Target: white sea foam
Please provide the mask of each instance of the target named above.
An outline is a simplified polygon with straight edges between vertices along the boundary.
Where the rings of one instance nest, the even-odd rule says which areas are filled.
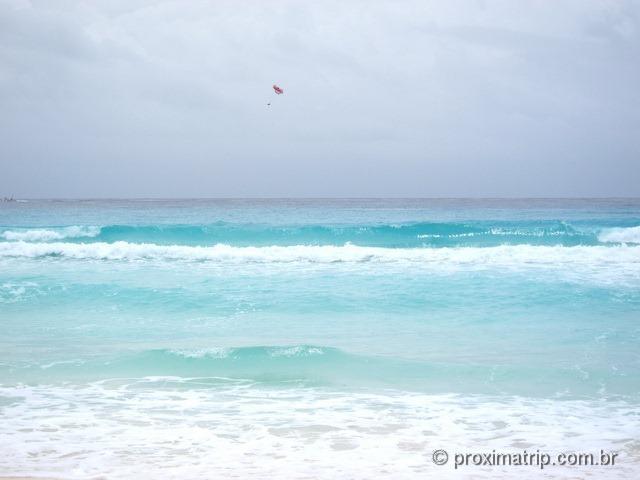
[[[293,346],[289,347],[274,347],[269,350],[269,355],[273,357],[297,357],[302,356],[323,355],[324,351],[320,348],[316,347],[298,346]]]
[[[598,237],[599,241],[605,243],[623,243],[640,244],[640,225],[635,227],[623,228],[613,228],[602,231]]]
[[[538,228],[533,229],[515,228],[502,228],[496,227],[487,230],[475,232],[444,234],[418,234],[417,237],[421,239],[428,238],[463,238],[489,235],[498,236],[512,236],[535,237],[548,237],[571,236],[576,234],[562,230],[556,230],[556,231]]]
[[[218,347],[220,348],[212,348],[191,350],[179,349],[169,350],[172,354],[186,358],[203,358],[207,357],[214,358],[227,358],[233,349]]]
[[[95,237],[99,235],[101,231],[100,227],[94,226],[71,226],[67,227],[46,229],[21,229],[7,230],[1,233],[0,236],[6,240],[13,241],[40,242],[59,240],[67,238],[72,238]]]
[[[37,261],[51,261],[110,262],[117,261],[120,265],[142,263],[168,268],[181,263],[190,263],[204,269],[229,268],[284,270],[317,268],[376,273],[394,271],[450,275],[459,272],[474,272],[478,271],[523,273],[570,282],[585,282],[636,288],[640,280],[640,245],[559,246],[506,245],[491,247],[396,248],[365,247],[348,244],[340,246],[312,246],[308,245],[286,246],[242,247],[220,244],[209,247],[131,243],[122,241],[111,243],[19,242],[0,242],[0,261],[13,261],[28,257]]]
[[[213,347],[215,348],[198,349],[194,350],[180,349],[176,349],[170,350],[170,353],[186,358],[214,358],[223,359],[231,357],[241,352],[243,348],[235,348]],[[309,346],[294,345],[296,346],[274,347],[265,347],[265,354],[272,357],[294,357],[318,355],[322,355],[325,353],[322,348]]]
[[[529,398],[415,394],[403,392],[354,393],[307,389],[260,389],[241,384],[207,388],[205,379],[158,377],[134,381],[108,381],[80,387],[0,387],[0,452],[0,469],[5,475],[79,478],[272,478],[359,479],[472,478],[476,479],[545,478],[585,478],[594,474],[603,479],[637,478],[640,473],[637,438],[640,427],[636,404],[609,400],[558,400]],[[454,453],[490,453],[493,449],[501,453],[543,452],[551,454],[579,452],[599,454],[601,450],[619,452],[615,467],[576,466],[572,467],[549,466],[542,470],[535,466],[453,468]],[[431,453],[436,449],[448,449],[450,460],[446,466],[434,466]]]
[[[322,263],[397,263],[401,262],[437,266],[532,266],[555,267],[582,265],[601,267],[626,265],[640,267],[640,246],[552,246],[508,245],[489,247],[407,248],[392,248],[366,247],[347,244],[340,246],[315,246],[307,245],[287,246],[241,247],[219,244],[210,247],[119,242],[69,243],[62,242],[38,243],[19,242],[0,242],[0,257],[23,257],[34,258],[51,256],[75,259],[106,260],[170,260],[251,263],[284,263],[299,262]]]

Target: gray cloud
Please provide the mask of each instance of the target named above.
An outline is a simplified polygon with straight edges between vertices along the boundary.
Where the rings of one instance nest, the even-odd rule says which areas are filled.
[[[43,197],[270,195],[431,195],[514,196],[528,195],[611,196],[640,195],[640,61],[640,1],[581,0],[556,2],[479,0],[350,2],[125,0],[66,1],[5,0],[0,5],[0,194]],[[285,95],[276,98],[269,88],[274,81],[285,87]]]

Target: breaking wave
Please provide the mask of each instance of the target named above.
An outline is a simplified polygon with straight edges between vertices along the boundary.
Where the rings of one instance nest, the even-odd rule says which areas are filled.
[[[437,265],[453,264],[466,265],[508,265],[519,264],[556,266],[570,264],[610,266],[615,264],[640,265],[640,246],[577,246],[571,247],[555,246],[509,245],[490,247],[399,248],[364,247],[347,243],[341,246],[314,246],[310,245],[251,247],[242,247],[220,244],[207,247],[197,246],[147,244],[121,241],[110,243],[99,242],[89,243],[67,243],[63,242],[39,243],[17,242],[0,242],[0,257],[57,257],[93,260],[119,260],[123,261],[148,260],[248,263],[287,263],[298,262],[321,263],[351,262],[432,264]]]
[[[123,378],[164,377],[210,379],[209,384],[233,382],[270,384],[295,383],[311,386],[347,386],[351,388],[380,386],[411,391],[435,391],[497,393],[505,388],[505,380],[512,394],[544,394],[600,395],[604,386],[609,394],[622,395],[636,394],[634,390],[609,379],[596,367],[585,365],[579,368],[568,366],[560,368],[530,367],[524,365],[463,364],[456,362],[436,362],[391,356],[350,353],[334,347],[307,345],[285,345],[281,346],[260,346],[226,347],[184,350],[158,349],[119,353],[111,356],[79,359],[67,359],[39,364],[0,366],[0,372],[7,378],[17,374],[22,381],[32,382],[46,374],[47,382],[53,384],[58,380],[76,380],[81,382]],[[634,379],[638,377],[636,373],[629,373]]]
[[[622,228],[615,228],[604,230],[598,237],[599,241],[605,243],[623,243],[640,244],[640,226],[634,226],[636,227]]]
[[[6,227],[5,231],[0,233],[0,238],[13,241],[47,242],[91,237],[93,241],[111,243],[118,241],[164,245],[179,245],[202,246],[221,243],[239,246],[268,246],[272,245],[289,246],[306,244],[319,245],[340,245],[350,242],[365,246],[404,248],[418,247],[493,246],[503,244],[570,245],[594,245],[598,243],[595,230],[579,230],[567,223],[550,221],[530,222],[524,225],[507,221],[495,223],[481,222],[426,222],[399,224],[344,224],[326,225],[320,224],[294,225],[235,224],[223,222],[199,225],[178,224],[156,225],[118,225],[27,228]]]
[[[96,237],[101,233],[101,228],[96,226],[69,226],[67,227],[39,229],[21,229],[7,230],[0,233],[0,237],[10,241],[41,242],[60,240],[70,238],[79,238]]]

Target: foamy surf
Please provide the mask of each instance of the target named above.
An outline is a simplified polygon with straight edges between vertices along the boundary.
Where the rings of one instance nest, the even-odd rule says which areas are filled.
[[[36,243],[20,242],[0,242],[0,260],[25,258],[34,261],[91,261],[154,265],[167,268],[176,263],[189,263],[203,267],[222,268],[229,266],[248,268],[260,266],[270,269],[303,268],[307,265],[346,271],[371,270],[430,272],[447,275],[458,272],[489,271],[552,273],[570,281],[611,282],[617,281],[626,284],[640,278],[640,246],[627,245],[562,247],[558,246],[507,245],[494,247],[392,248],[366,247],[349,244],[338,246],[317,246],[309,245],[254,247],[243,247],[221,244],[208,247],[146,244],[123,242],[64,243],[60,242]]]
[[[0,468],[4,474],[62,477],[71,479],[102,478],[183,478],[392,479],[440,478],[510,479],[569,478],[587,478],[595,471],[601,479],[630,479],[637,473],[637,436],[640,426],[635,406],[624,402],[590,401],[561,401],[540,398],[444,395],[428,395],[397,391],[373,393],[315,389],[257,389],[231,383],[214,388],[201,378],[148,377],[139,379],[100,381],[81,388],[20,386],[0,389],[4,415],[0,428]],[[541,451],[550,453],[616,451],[620,458],[615,468],[586,466],[568,467],[470,467],[454,470],[453,459],[454,452],[489,452],[493,449],[503,452]],[[436,449],[447,449],[452,459],[446,466],[433,465],[432,454]]]
[[[619,243],[640,244],[640,225],[635,227],[606,229],[600,233],[598,237],[599,241],[606,243]]]
[[[350,244],[335,246],[298,245],[294,246],[243,247],[219,244],[208,247],[135,243],[121,241],[110,243],[97,242],[91,243],[35,243],[19,241],[17,242],[0,242],[0,257],[20,257],[35,258],[52,256],[75,259],[106,260],[167,260],[231,262],[280,263],[301,262],[324,263],[349,262],[373,262],[384,263],[403,262],[447,265],[542,265],[555,266],[563,264],[595,265],[640,264],[640,246],[577,246],[573,247],[553,246],[509,245],[479,248],[474,247],[412,248],[391,248],[367,247]]]
[[[44,229],[40,228],[24,229],[14,229],[6,230],[0,233],[0,237],[10,241],[37,242],[42,242],[66,239],[67,238],[85,238],[96,237],[101,233],[101,228],[96,226],[67,226],[69,227],[50,228]]]

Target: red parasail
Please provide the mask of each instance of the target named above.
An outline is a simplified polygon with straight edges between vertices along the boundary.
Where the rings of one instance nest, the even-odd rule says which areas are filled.
[[[283,89],[282,89],[278,86],[275,83],[273,86],[273,90],[274,90],[276,94],[280,95],[284,93]]]

